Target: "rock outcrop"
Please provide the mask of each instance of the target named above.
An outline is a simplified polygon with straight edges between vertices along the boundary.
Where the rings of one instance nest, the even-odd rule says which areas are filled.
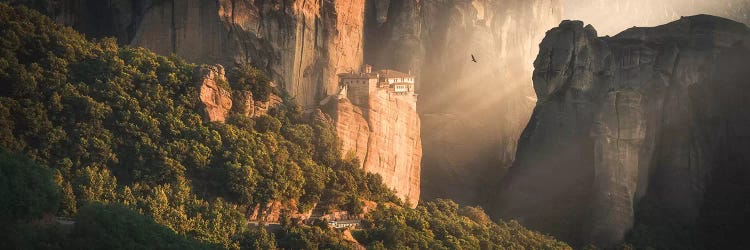
[[[275,94],[270,94],[267,101],[255,100],[251,91],[236,91],[234,100],[233,98],[229,83],[226,77],[224,68],[220,65],[202,65],[195,68],[193,74],[193,82],[199,92],[198,95],[204,119],[210,122],[224,122],[230,112],[232,112],[233,105],[239,105],[243,107],[234,111],[249,117],[253,118],[267,115],[270,110],[283,104],[282,98]]]
[[[448,0],[407,0],[401,1],[375,0],[368,4],[365,39],[365,60],[379,68],[393,68],[405,72],[411,70],[417,77],[417,90],[420,95],[419,112],[422,119],[424,150],[422,188],[423,198],[450,198],[465,204],[480,204],[489,184],[494,183],[514,158],[517,141],[532,111],[535,99],[530,79],[533,71],[532,65],[539,43],[547,30],[559,24],[562,15],[561,0],[474,0],[470,1]],[[477,64],[471,61],[472,54],[478,59]]]
[[[334,119],[338,135],[342,142],[342,150],[344,154],[352,154],[360,160],[364,169],[369,172],[379,174],[387,186],[395,190],[398,196],[404,201],[415,207],[419,201],[420,193],[420,182],[422,151],[420,131],[420,120],[416,110],[416,97],[411,95],[402,96],[389,94],[386,90],[378,90],[369,97],[369,107],[361,107],[353,104],[346,98],[330,102],[327,109]]]
[[[239,106],[237,109],[238,113],[250,117],[255,117],[255,111],[256,107],[252,92],[248,90],[238,91],[236,98],[234,99],[235,105]]]
[[[516,160],[506,178],[497,213],[504,218],[518,219],[524,225],[550,233],[575,243],[594,243],[600,246],[610,246],[622,241],[634,222],[634,205],[643,197],[652,199],[674,220],[692,223],[711,208],[703,205],[710,186],[728,187],[712,180],[716,173],[750,167],[750,159],[736,152],[750,152],[747,141],[750,130],[750,113],[742,109],[749,103],[750,77],[746,67],[750,64],[750,30],[743,24],[716,17],[702,15],[684,18],[669,24],[651,28],[632,28],[613,37],[598,37],[595,29],[578,21],[564,21],[556,28],[549,31],[540,46],[533,78],[538,100],[532,117],[521,138]],[[736,175],[732,182],[747,183],[749,175]],[[748,197],[735,189],[724,197]]]
[[[267,115],[270,110],[283,104],[283,99],[279,96],[274,94],[270,94],[268,101],[254,101],[254,111],[253,115],[250,116],[255,117],[257,117],[265,115]]]
[[[225,76],[224,68],[220,65],[204,65],[195,68],[193,74],[193,82],[199,92],[199,99],[205,120],[211,122],[224,122],[231,109],[233,104],[228,82]]]

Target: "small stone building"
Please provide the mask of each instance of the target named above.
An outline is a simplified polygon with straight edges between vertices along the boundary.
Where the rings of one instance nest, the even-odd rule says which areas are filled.
[[[372,72],[372,66],[368,65],[364,65],[360,73],[345,73],[339,74],[339,86],[342,93],[346,93],[346,97],[354,104],[361,107],[369,107],[369,97],[376,91],[381,90],[386,90],[389,94],[400,95],[413,95],[415,89],[414,84],[416,79],[412,75],[394,70],[387,69],[378,71],[375,73]]]
[[[342,90],[346,90],[347,97],[354,105],[365,107],[369,106],[369,99],[370,95],[377,91],[378,81],[378,75],[371,71],[371,66],[365,65],[361,73],[345,73],[339,74],[339,86]]]

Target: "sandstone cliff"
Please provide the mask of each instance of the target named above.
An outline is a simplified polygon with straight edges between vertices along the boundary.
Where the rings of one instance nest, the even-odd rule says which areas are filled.
[[[410,70],[417,76],[417,88],[420,95],[419,110],[422,121],[424,144],[423,198],[447,197],[463,203],[477,204],[489,183],[494,183],[504,170],[503,163],[510,164],[514,157],[517,140],[533,109],[534,95],[531,83],[532,64],[544,32],[560,23],[562,12],[560,0],[478,0],[469,1],[449,0],[407,0],[401,1],[373,0],[368,3],[365,39],[365,60],[381,68],[391,67],[406,72]],[[470,62],[472,53],[479,63]]]
[[[517,219],[522,223],[577,243],[595,243],[600,246],[610,246],[621,241],[634,223],[634,203],[647,196],[666,211],[665,215],[677,221],[691,223],[712,209],[704,203],[710,185],[733,191],[721,194],[726,200],[735,199],[746,205],[747,195],[739,189],[716,182],[717,173],[738,171],[750,165],[750,159],[738,152],[750,152],[746,142],[750,129],[750,113],[742,108],[748,106],[750,85],[747,68],[750,63],[750,30],[743,24],[711,16],[694,16],[653,28],[633,28],[613,37],[598,37],[595,29],[578,21],[564,21],[556,28],[549,31],[540,46],[540,52],[535,62],[534,87],[539,99],[531,119],[520,140],[517,158],[507,177],[498,210],[501,217]],[[748,175],[737,174],[731,182],[747,183]],[[726,205],[736,210],[737,203]],[[727,219],[717,216],[711,220]]]
[[[231,64],[240,61],[249,62],[264,70],[304,107],[312,107],[319,98],[336,89],[336,74],[362,65],[362,35],[364,12],[364,0],[348,1],[251,1],[231,0],[209,1],[190,0],[186,1],[163,1],[148,8],[139,24],[131,44],[148,48],[164,54],[175,53],[194,62]]]
[[[381,175],[385,184],[396,191],[397,195],[404,201],[415,207],[419,201],[420,193],[420,182],[422,151],[422,145],[420,133],[420,120],[416,110],[416,97],[411,95],[405,96],[390,95],[386,90],[378,90],[369,99],[369,107],[360,107],[353,104],[346,98],[331,102],[327,109],[334,119],[338,135],[342,142],[342,150],[344,154],[352,154],[358,158],[366,171]]]

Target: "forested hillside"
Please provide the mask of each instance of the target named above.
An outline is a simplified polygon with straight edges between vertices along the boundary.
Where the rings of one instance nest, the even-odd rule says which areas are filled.
[[[301,212],[308,211],[316,205],[329,211],[339,209],[359,212],[362,199],[382,203],[376,211],[367,215],[363,229],[355,232],[355,238],[368,247],[406,247],[428,249],[451,248],[568,248],[565,244],[512,223],[499,225],[489,221],[482,210],[461,207],[450,201],[427,202],[415,210],[406,208],[382,183],[380,177],[363,171],[355,160],[341,158],[335,133],[326,119],[303,120],[300,110],[289,97],[268,115],[253,119],[233,111],[225,123],[205,122],[199,112],[198,91],[191,81],[194,65],[175,57],[160,56],[141,48],[120,48],[114,39],[92,41],[32,10],[0,4],[0,146],[3,152],[0,158],[0,222],[11,227],[0,239],[1,248],[245,248],[249,249],[278,247],[287,249],[352,248],[358,243],[345,240],[341,232],[331,229],[324,223],[307,225],[283,218],[280,229],[273,233],[248,225],[248,217],[255,209],[279,201]],[[232,69],[229,82],[223,86],[228,92],[250,90],[260,99],[275,91],[254,68],[243,65]],[[69,223],[59,217],[72,217]]]

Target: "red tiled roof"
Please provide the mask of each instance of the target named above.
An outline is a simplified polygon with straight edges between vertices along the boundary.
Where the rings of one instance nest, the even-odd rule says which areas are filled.
[[[377,78],[377,75],[376,74],[372,74],[354,73],[341,73],[337,75],[340,77],[338,78],[349,78],[368,79],[372,79]]]
[[[414,77],[408,74],[394,70],[388,69],[384,69],[386,70],[382,70],[378,71],[381,77],[390,78],[409,78]]]

